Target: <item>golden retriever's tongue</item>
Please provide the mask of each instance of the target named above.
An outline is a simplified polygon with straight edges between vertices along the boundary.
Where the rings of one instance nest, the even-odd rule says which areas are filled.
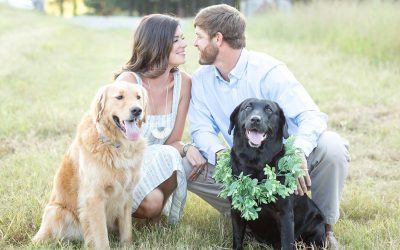
[[[255,145],[260,145],[261,143],[265,138],[264,133],[262,133],[254,131],[248,131],[247,134],[247,136],[250,142]]]
[[[140,135],[140,131],[135,122],[125,121],[124,120],[125,131],[126,129],[125,135],[128,140],[134,141],[138,139]]]

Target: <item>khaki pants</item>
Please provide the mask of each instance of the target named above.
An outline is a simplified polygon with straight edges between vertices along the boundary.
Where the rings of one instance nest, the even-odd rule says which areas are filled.
[[[311,192],[313,200],[324,214],[326,219],[326,223],[333,225],[339,220],[339,209],[345,181],[348,171],[348,163],[350,160],[348,148],[348,142],[341,138],[337,133],[326,131],[319,138],[317,147],[312,151],[307,160],[309,172],[312,182]],[[214,170],[214,166],[209,163],[207,177],[206,179],[204,171],[195,181],[188,181],[188,190],[196,194],[224,215],[230,215],[230,202],[217,196],[222,188],[222,184],[216,182],[212,177]],[[189,175],[192,167],[184,157],[183,162],[186,174]]]

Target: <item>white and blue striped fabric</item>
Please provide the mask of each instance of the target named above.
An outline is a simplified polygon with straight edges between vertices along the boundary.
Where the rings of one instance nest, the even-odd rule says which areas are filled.
[[[169,224],[176,224],[182,216],[187,194],[187,185],[185,172],[182,163],[182,158],[178,150],[173,147],[168,145],[164,145],[165,141],[168,139],[169,135],[162,139],[155,138],[152,134],[151,131],[161,125],[169,127],[172,131],[175,123],[180,96],[181,86],[181,74],[177,70],[174,74],[174,83],[173,96],[172,113],[163,115],[151,115],[147,116],[147,121],[142,128],[142,132],[148,143],[144,156],[140,172],[140,179],[133,191],[133,212],[137,210],[144,197],[167,179],[171,177],[173,171],[177,171],[177,187],[166,203],[163,210],[163,214],[167,216]],[[133,72],[129,72],[134,75],[139,85],[143,85],[143,82],[139,75]]]

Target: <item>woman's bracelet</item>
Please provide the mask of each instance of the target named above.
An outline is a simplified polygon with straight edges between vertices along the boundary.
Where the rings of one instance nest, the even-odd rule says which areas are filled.
[[[192,143],[188,143],[184,145],[182,150],[183,154],[183,157],[185,157],[191,145],[192,146],[194,145]]]

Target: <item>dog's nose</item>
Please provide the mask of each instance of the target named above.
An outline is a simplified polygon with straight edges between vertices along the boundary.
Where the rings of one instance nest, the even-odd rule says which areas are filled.
[[[132,107],[130,110],[131,114],[136,117],[141,115],[142,111],[142,109],[138,107]]]
[[[261,117],[259,116],[254,115],[256,116],[252,116],[250,120],[251,122],[251,123],[255,124],[259,124],[261,121]]]

